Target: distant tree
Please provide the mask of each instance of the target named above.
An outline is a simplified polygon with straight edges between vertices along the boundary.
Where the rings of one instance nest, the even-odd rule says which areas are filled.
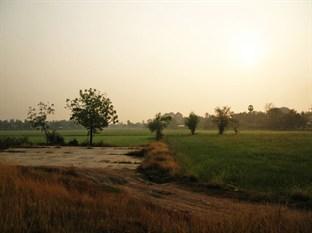
[[[308,122],[308,118],[306,114],[304,113],[297,113],[295,110],[284,107],[279,108],[275,107],[276,108],[271,108],[267,113],[267,127],[270,129],[284,130],[289,129],[302,129],[306,127]]]
[[[48,120],[47,122],[48,115],[54,114],[55,110],[54,108],[54,104],[50,104],[48,103],[46,104],[42,102],[40,102],[37,104],[37,108],[35,107],[29,107],[28,113],[27,116],[26,121],[30,123],[33,128],[40,129],[45,135],[47,143],[48,143],[49,139],[49,129]]]
[[[199,115],[198,117],[195,113],[191,112],[188,117],[185,118],[185,124],[190,130],[192,135],[194,135],[198,124],[199,122]]]
[[[225,106],[221,108],[219,107],[218,106],[215,110],[216,115],[214,116],[213,120],[217,126],[219,131],[219,133],[221,136],[224,132],[225,128],[229,125],[232,114],[230,107]]]
[[[160,140],[163,136],[163,135],[162,131],[168,126],[171,120],[171,116],[165,115],[161,115],[161,113],[157,113],[159,114],[156,114],[155,118],[149,122],[148,123],[147,125],[149,129],[152,133],[155,132],[156,132],[156,140]]]
[[[66,101],[67,103],[66,108],[70,109],[72,113],[70,119],[85,127],[88,131],[89,139],[89,144],[92,145],[93,141],[93,136],[98,130],[102,130],[110,124],[114,124],[118,122],[118,117],[113,105],[112,104],[111,100],[104,95],[99,92],[95,89],[89,88],[91,89],[80,90],[79,94],[79,98],[76,98],[72,100],[68,99]]]
[[[239,120],[237,119],[232,116],[231,115],[230,122],[230,123],[233,129],[235,134],[238,134],[239,130],[240,123],[239,125]]]
[[[272,103],[269,103],[265,104],[265,110],[267,113],[270,109],[274,108],[274,104]]]
[[[248,108],[249,113],[253,112],[254,108],[253,105],[249,105]]]

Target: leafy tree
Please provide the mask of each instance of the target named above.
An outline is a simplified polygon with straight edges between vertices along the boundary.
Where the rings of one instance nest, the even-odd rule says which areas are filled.
[[[113,105],[112,104],[111,100],[104,95],[99,92],[95,89],[89,88],[91,89],[80,90],[79,94],[79,98],[76,98],[72,100],[68,99],[66,101],[66,108],[70,109],[72,113],[70,119],[83,126],[88,130],[89,140],[89,144],[92,145],[93,141],[93,137],[94,133],[98,130],[102,130],[110,124],[114,124],[118,122],[118,117]]]
[[[195,113],[191,112],[189,115],[189,117],[185,118],[185,124],[190,130],[192,135],[196,134],[195,133],[195,131],[199,122],[199,115],[198,117]]]
[[[27,121],[30,123],[33,128],[40,129],[45,135],[47,143],[49,142],[48,138],[49,134],[49,129],[48,120],[47,122],[48,115],[54,114],[55,110],[54,108],[54,104],[50,104],[48,103],[46,104],[42,102],[40,102],[37,104],[37,108],[35,107],[29,107],[29,108],[26,120]]]
[[[148,123],[147,125],[149,129],[152,133],[155,132],[156,132],[156,140],[160,140],[163,136],[163,132],[162,134],[163,129],[167,127],[169,124],[171,120],[171,116],[165,115],[161,115],[161,113],[157,113],[159,114],[156,114],[155,118],[149,122]]]
[[[219,133],[221,136],[224,132],[225,128],[229,125],[230,121],[231,118],[233,113],[231,111],[230,107],[225,106],[221,108],[219,107],[218,106],[215,110],[216,115],[214,116],[213,120],[217,126],[219,131]]]

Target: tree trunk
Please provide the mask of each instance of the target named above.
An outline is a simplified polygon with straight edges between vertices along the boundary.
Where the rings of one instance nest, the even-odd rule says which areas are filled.
[[[47,127],[46,129],[45,127],[43,128],[46,140],[46,144],[49,144],[48,133]]]
[[[156,130],[156,140],[160,140],[162,138],[162,134],[160,130]]]
[[[93,142],[93,128],[91,127],[89,131],[89,145],[92,146]]]
[[[195,133],[195,129],[192,129],[191,132],[192,135],[196,134]]]

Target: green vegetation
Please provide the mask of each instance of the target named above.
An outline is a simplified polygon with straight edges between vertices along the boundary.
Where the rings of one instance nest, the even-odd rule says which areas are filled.
[[[104,144],[115,146],[135,146],[139,145],[146,144],[154,139],[154,138],[148,130],[149,129],[117,129],[109,128],[95,134],[94,141],[95,144],[102,142]],[[43,134],[39,131],[31,130],[25,130],[23,131],[20,130],[16,131],[0,131],[0,138],[11,137],[16,137],[18,138],[27,137],[30,142],[35,143],[45,143],[45,138]],[[87,130],[60,130],[57,132],[64,137],[66,143],[74,139],[78,140],[79,143],[83,143],[88,144],[88,139]]]
[[[50,133],[49,125],[47,120],[48,116],[54,114],[55,110],[54,108],[54,104],[46,104],[42,102],[37,103],[37,108],[35,107],[29,107],[29,110],[27,116],[26,121],[29,122],[34,129],[40,129],[45,135],[47,144],[51,142],[50,139],[54,140],[56,133],[55,131],[51,132]]]
[[[170,135],[165,138],[172,150],[176,153],[176,158],[182,166],[185,172],[193,175],[201,181],[220,184],[228,184],[233,185],[239,189],[250,191],[264,192],[268,194],[287,196],[291,196],[295,198],[307,198],[312,201],[312,133],[303,132],[246,131],[238,135],[232,134],[226,134],[222,136],[214,134],[200,134],[192,137],[185,135]]]
[[[198,124],[199,122],[199,116],[198,116],[194,113],[192,111],[189,115],[189,117],[185,118],[185,126],[190,129],[192,135],[194,135]]]
[[[191,136],[187,129],[165,129],[165,140],[169,145],[183,169],[185,173],[190,174],[198,178],[200,181],[223,185],[231,185],[241,190],[252,191],[264,193],[277,196],[287,196],[293,198],[300,198],[312,200],[312,133],[308,131],[243,131],[237,135],[232,132],[227,132],[222,136],[218,135],[216,131],[210,131],[198,130],[197,135]],[[95,143],[101,142],[105,145],[120,146],[134,146],[146,144],[153,141],[154,137],[146,128],[128,129],[107,128],[103,131],[95,135]],[[45,143],[45,136],[38,131],[0,131],[0,138],[12,137],[21,138],[27,137],[30,143]],[[60,130],[59,132],[65,139],[66,144],[76,138],[79,143],[88,143],[87,130]]]
[[[117,113],[114,109],[111,100],[104,95],[95,89],[89,88],[91,89],[79,90],[79,97],[72,100],[68,99],[66,101],[67,105],[66,107],[71,110],[71,115],[70,120],[73,120],[84,127],[88,130],[89,140],[89,145],[93,145],[93,135],[98,131],[100,131],[112,124],[118,123],[118,118]]]
[[[163,136],[163,130],[168,127],[169,124],[171,120],[171,116],[163,115],[160,114],[162,113],[157,113],[159,114],[156,114],[155,118],[149,122],[147,126],[152,133],[155,132],[156,138],[156,140],[160,140]]]

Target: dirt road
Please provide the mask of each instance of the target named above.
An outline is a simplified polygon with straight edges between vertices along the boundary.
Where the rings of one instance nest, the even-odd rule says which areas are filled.
[[[136,169],[139,164],[141,163],[142,159],[137,157],[127,155],[128,153],[140,150],[140,148],[130,147],[94,147],[90,148],[84,147],[39,147],[37,148],[22,148],[8,149],[0,152],[0,161],[8,163],[31,166],[64,166],[66,167],[71,166],[85,168],[121,168]]]

